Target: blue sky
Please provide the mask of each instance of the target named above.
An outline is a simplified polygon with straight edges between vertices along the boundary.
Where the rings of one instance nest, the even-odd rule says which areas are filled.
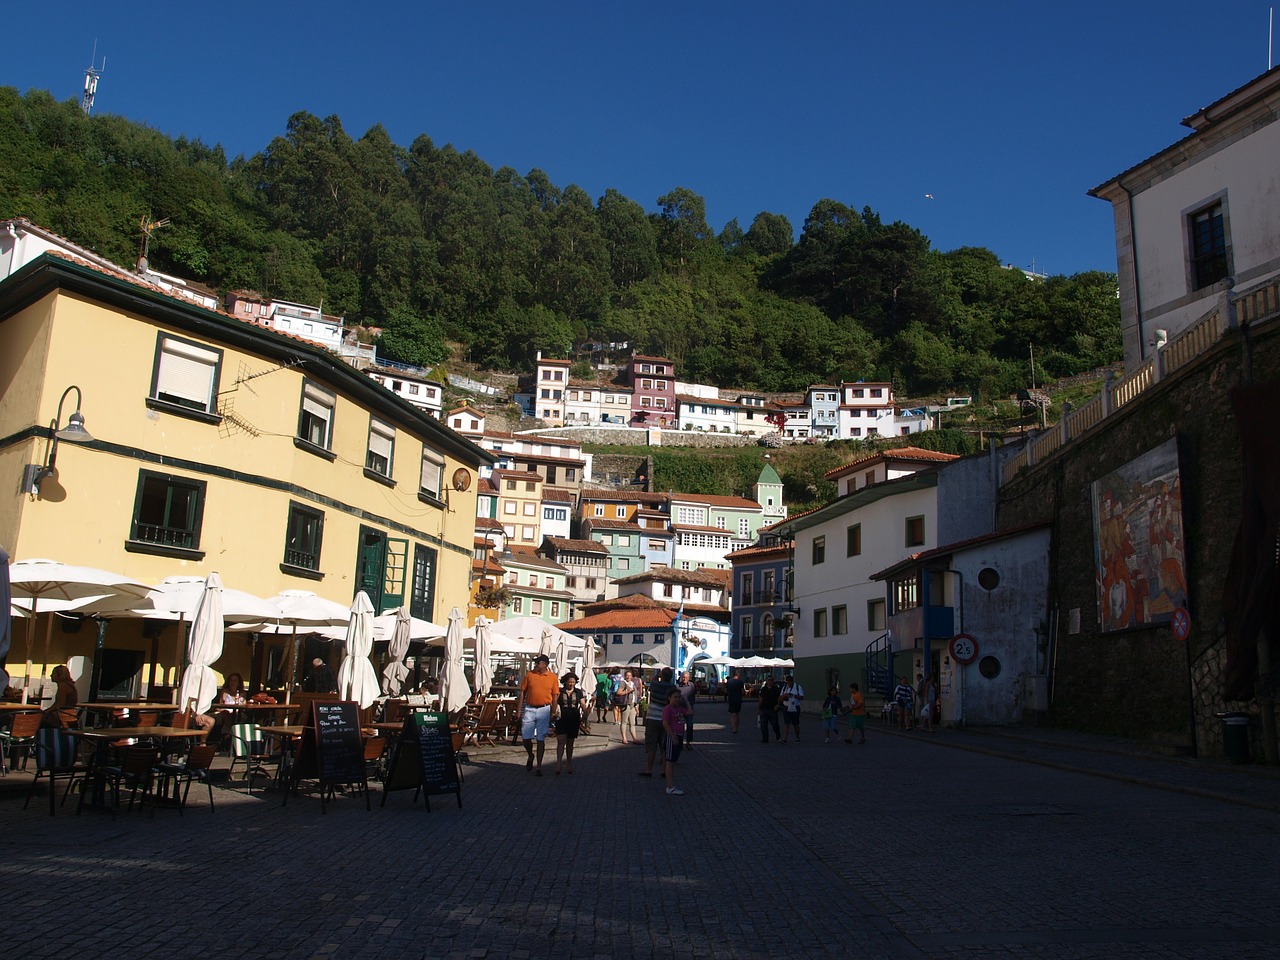
[[[727,2],[612,2],[351,4],[330,2],[86,3],[73,0],[56,5],[12,4],[3,19],[10,40],[0,63],[0,85],[49,90],[58,99],[78,99],[94,45],[106,62],[95,108],[250,156],[264,148],[296,111],[338,116],[354,138],[379,121],[405,147],[420,134],[473,151],[493,167],[542,168],[559,187],[575,182],[596,198],[611,186],[652,210],[657,197],[679,185],[703,195],[715,231],[736,216],[744,230],[762,209],[788,216],[798,236],[812,204],[828,197],[920,228],[938,250],[985,245],[1006,262],[1052,274],[1116,268],[1110,207],[1085,191],[1185,136],[1179,120],[1266,71],[1268,0],[1076,0],[1072,2]]]

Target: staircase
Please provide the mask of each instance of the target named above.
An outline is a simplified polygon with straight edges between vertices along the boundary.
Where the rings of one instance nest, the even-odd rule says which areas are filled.
[[[863,689],[869,716],[873,711],[873,704],[877,712],[883,703],[890,698],[895,684],[893,665],[894,654],[891,634],[887,632],[869,643],[865,652],[865,673]]]

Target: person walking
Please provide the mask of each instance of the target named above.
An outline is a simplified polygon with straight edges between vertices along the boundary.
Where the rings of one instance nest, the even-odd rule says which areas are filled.
[[[900,727],[905,730],[911,730],[912,724],[913,692],[906,676],[901,676],[893,694],[893,701],[896,706]]]
[[[804,698],[803,687],[795,680],[793,675],[788,674],[781,690],[781,700],[784,710],[782,743],[787,743],[792,729],[794,729],[796,742],[799,742],[799,723],[801,702]]]
[[[781,742],[781,733],[777,714],[781,690],[772,676],[769,676],[758,692],[758,720],[763,743],[767,744],[769,740],[768,732],[770,727],[773,731],[775,742]]]
[[[563,759],[567,756],[567,774],[573,774],[573,758],[574,744],[580,731],[583,718],[583,703],[586,697],[577,686],[577,676],[572,672],[568,672],[561,678],[562,688],[557,696],[558,715],[555,722],[556,744],[556,765],[555,774],[560,776]]]
[[[609,698],[611,683],[611,678],[606,670],[602,669],[597,675],[594,696],[594,706],[597,722],[604,723],[606,718],[606,712],[609,706]]]
[[[629,713],[630,699],[634,689],[631,671],[627,670],[613,690],[612,700],[615,719],[619,727],[620,739],[623,744],[629,743],[628,738],[630,730],[630,718]]]
[[[914,699],[913,703],[917,727],[924,725],[923,711],[927,705],[927,691],[929,680],[927,676],[921,673],[917,673],[915,685],[913,691]]]
[[[832,736],[838,734],[838,724],[843,708],[838,686],[832,686],[829,690],[827,696],[822,705],[822,724],[824,735],[824,743],[829,743]]]
[[[674,769],[682,750],[686,719],[693,713],[677,686],[668,690],[667,704],[662,711],[662,722],[665,742],[663,768],[666,795],[683,795],[684,791],[674,784]]]
[[[560,691],[556,676],[549,671],[549,657],[544,654],[536,657],[534,670],[527,672],[522,680],[520,689],[521,705],[521,733],[527,756],[526,770],[541,778],[546,736],[550,729],[551,715]],[[535,739],[537,743],[536,766],[533,745]]]
[[[674,671],[671,667],[663,667],[649,687],[649,704],[644,723],[644,740],[646,760],[644,769],[639,772],[639,776],[651,778],[654,764],[665,739],[662,714],[668,701],[670,692],[675,689],[672,679]]]
[[[745,686],[738,671],[734,671],[725,685],[726,698],[729,716],[731,733],[737,734],[739,730],[740,717],[745,691]]]
[[[859,743],[864,745],[866,741],[865,732],[866,712],[864,695],[860,692],[858,683],[850,683],[849,705],[847,709],[848,715],[848,735],[845,739],[846,744],[852,744],[855,730],[859,733]]]
[[[922,698],[923,702],[920,711],[920,724],[931,732],[937,729],[940,719],[939,713],[940,707],[939,687],[936,680],[932,675],[926,679]]]
[[[637,733],[637,728],[641,725],[644,718],[641,714],[640,706],[646,695],[646,689],[642,671],[638,668],[632,672],[631,679],[633,689],[630,698],[629,718],[623,721],[629,723],[629,732],[632,743],[640,743]]]
[[[684,718],[685,722],[683,737],[684,749],[693,750],[693,730],[694,708],[697,692],[696,686],[689,672],[685,671],[681,674],[678,686],[688,711]]]

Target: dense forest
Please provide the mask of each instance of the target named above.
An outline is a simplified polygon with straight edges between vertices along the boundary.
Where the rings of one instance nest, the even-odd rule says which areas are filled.
[[[735,220],[713,231],[701,195],[675,185],[651,210],[612,189],[595,200],[574,184],[559,188],[538,168],[522,174],[420,135],[407,149],[394,143],[380,124],[353,140],[337,118],[298,113],[260,154],[228,160],[220,147],[169,136],[118,116],[83,114],[76,102],[0,87],[0,218],[23,216],[124,265],[137,260],[142,217],[170,222],[150,239],[150,265],[224,290],[242,289],[323,306],[351,323],[380,328],[382,355],[429,366],[448,358],[451,344],[478,364],[504,370],[529,370],[536,351],[563,357],[584,339],[630,340],[637,351],[673,358],[685,380],[782,392],[843,379],[892,379],[901,393],[915,396],[954,391],[994,397],[1027,385],[1029,344],[1034,344],[1037,380],[1068,375],[1116,361],[1121,355],[1115,275],[1099,272],[1032,280],[980,247],[937,252],[920,231],[902,222],[884,223],[874,210],[830,199],[817,200],[797,236],[787,217],[763,211],[745,228]]]

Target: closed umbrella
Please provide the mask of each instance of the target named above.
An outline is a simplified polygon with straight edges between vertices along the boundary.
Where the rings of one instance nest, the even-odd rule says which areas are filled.
[[[568,671],[569,667],[569,650],[568,645],[565,639],[562,637],[557,640],[555,650],[555,659],[557,666],[557,672],[562,674]]]
[[[490,660],[492,653],[492,649],[490,621],[481,615],[476,621],[475,628],[475,661],[474,678],[476,692],[481,695],[488,694],[492,686],[494,674]]]
[[[584,680],[594,676],[597,653],[596,645],[594,639],[590,637],[586,637],[584,646],[582,671]]]
[[[549,626],[542,628],[539,646],[539,656],[545,655],[549,658],[553,656],[555,652],[555,639]]]
[[[388,643],[388,663],[383,672],[383,690],[389,696],[398,696],[402,689],[404,680],[408,677],[409,672],[404,660],[410,646],[411,618],[407,607],[401,606],[394,611],[395,626]]]
[[[222,655],[224,625],[222,603],[222,584],[218,572],[211,572],[207,578],[201,599],[194,612],[186,650],[187,665],[183,672],[179,693],[179,705],[183,710],[192,709],[195,714],[203,714],[209,710],[217,691],[218,681],[210,665]]]
[[[12,602],[9,574],[9,556],[2,546],[0,546],[0,695],[9,688],[9,676],[6,670],[7,657],[11,645],[12,627]]]
[[[369,659],[373,644],[373,609],[370,599],[363,590],[356,594],[351,609],[346,638],[346,649],[338,671],[337,682],[339,693],[349,699],[358,702],[361,709],[369,707],[378,696],[379,686],[373,666]]]
[[[471,689],[466,679],[463,664],[463,616],[457,607],[453,607],[449,617],[449,624],[445,639],[445,657],[440,689],[441,702],[446,713],[454,713],[463,709],[471,696]]]
[[[75,566],[48,559],[33,559],[9,563],[9,571],[11,595],[14,600],[27,599],[31,601],[32,623],[27,633],[27,654],[26,677],[24,681],[24,703],[33,665],[32,644],[34,629],[42,601],[79,601],[95,598],[122,596],[143,599],[150,588],[145,584],[122,575],[94,568]],[[53,617],[49,617],[46,624],[44,661],[47,669]]]

